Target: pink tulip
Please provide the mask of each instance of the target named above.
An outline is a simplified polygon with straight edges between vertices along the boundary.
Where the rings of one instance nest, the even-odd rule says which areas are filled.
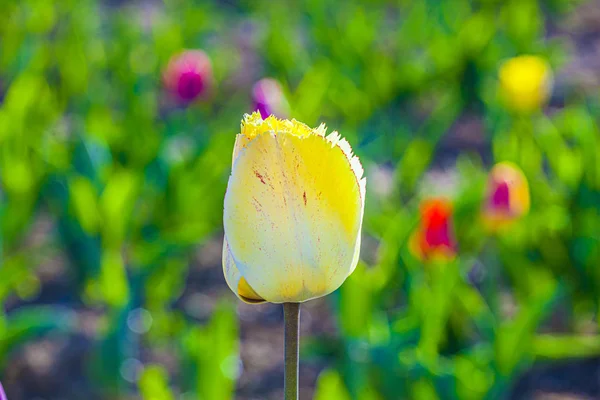
[[[166,88],[177,101],[184,104],[188,104],[205,96],[210,90],[213,85],[213,75],[211,63],[209,57],[202,50],[187,50],[172,57],[164,72],[163,77],[164,84]]]

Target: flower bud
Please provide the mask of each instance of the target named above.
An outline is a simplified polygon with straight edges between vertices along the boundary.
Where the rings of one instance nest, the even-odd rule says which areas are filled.
[[[196,100],[205,96],[210,90],[213,85],[213,76],[211,63],[209,58],[202,50],[187,50],[172,57],[164,72],[163,77],[164,85],[169,92],[179,103],[186,104],[192,103]]]
[[[525,55],[512,58],[502,64],[499,71],[500,90],[503,100],[508,108],[516,112],[523,113],[530,113],[540,108],[546,103],[550,96],[553,82],[551,69],[547,62],[539,56]]]
[[[529,191],[527,180],[522,171],[514,164],[507,162],[502,162],[495,165],[491,171],[488,180],[486,200],[483,211],[484,221],[486,225],[489,229],[494,230],[516,220],[524,215],[528,212],[530,204]]]
[[[420,212],[421,216],[420,225],[410,238],[410,249],[413,255],[422,260],[427,260],[438,259],[449,260],[455,257],[457,250],[457,246],[455,238],[451,219],[452,213],[452,206],[446,199],[430,199],[423,202]]]
[[[277,81],[271,78],[265,78],[255,83],[252,90],[253,110],[260,112],[261,117],[265,119],[271,115],[273,115],[279,118],[284,118],[288,117],[289,111],[289,105],[280,85]]]
[[[248,303],[298,303],[326,295],[336,290],[355,269],[359,258],[366,183],[360,161],[353,153],[349,143],[336,132],[327,135],[324,124],[314,129],[295,120],[282,120],[272,116],[264,119],[256,112],[245,116],[233,150],[233,163],[224,202],[224,228],[223,267],[226,280],[232,291],[242,300]]]

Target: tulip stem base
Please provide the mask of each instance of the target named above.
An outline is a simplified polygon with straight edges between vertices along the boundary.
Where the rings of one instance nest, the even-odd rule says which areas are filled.
[[[283,303],[284,315],[284,386],[285,400],[298,400],[298,395],[299,347],[299,331],[300,303]]]

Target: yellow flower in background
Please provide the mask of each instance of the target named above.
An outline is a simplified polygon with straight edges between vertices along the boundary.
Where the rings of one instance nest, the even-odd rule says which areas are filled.
[[[502,162],[495,165],[491,170],[488,181],[487,197],[483,212],[484,222],[489,229],[494,230],[501,227],[522,217],[529,211],[530,203],[529,186],[526,178],[521,170],[515,164],[508,162]]]
[[[223,250],[223,268],[228,285],[239,298],[248,303],[297,303],[326,295],[337,289],[353,271],[358,262],[366,183],[359,159],[353,155],[350,145],[335,132],[325,136],[326,129],[323,124],[315,130],[295,120],[281,120],[271,116],[264,120],[256,112],[245,116],[233,149],[233,164],[224,203],[224,220],[225,238]]]
[[[530,55],[524,55],[510,59],[502,64],[499,71],[499,77],[501,94],[507,106],[511,109],[518,112],[527,113],[537,110],[544,105],[550,96],[553,82],[552,72],[547,62],[541,57]]]

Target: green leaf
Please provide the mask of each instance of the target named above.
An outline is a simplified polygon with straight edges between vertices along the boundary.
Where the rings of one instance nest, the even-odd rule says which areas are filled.
[[[200,400],[221,399],[233,399],[236,379],[239,373],[239,355],[238,328],[236,315],[232,305],[222,301],[218,306],[211,319],[209,324],[197,338],[197,357],[198,365],[197,388]]]
[[[137,174],[135,172],[123,170],[114,173],[110,178],[102,194],[100,201],[100,209],[102,213],[104,223],[103,227],[102,236],[105,243],[113,245],[119,244],[124,240],[127,223],[130,218],[136,198],[139,181]]]
[[[129,287],[123,258],[119,250],[109,249],[104,249],[102,255],[100,281],[100,289],[104,299],[110,306],[117,307],[121,307],[125,305],[129,298]]]
[[[138,384],[143,400],[174,400],[175,398],[169,388],[167,371],[161,365],[150,365],[145,367],[140,377]]]
[[[532,352],[536,358],[553,359],[562,359],[579,357],[586,358],[600,355],[600,337],[596,335],[589,336],[577,335],[557,335],[547,334],[534,337],[532,342],[533,348]]]
[[[496,342],[496,361],[498,365],[499,372],[505,377],[510,377],[515,372],[516,368],[520,366],[524,363],[529,362],[534,355],[532,345],[535,333],[539,325],[550,310],[550,306],[557,294],[557,287],[556,283],[547,282],[545,285],[546,290],[539,290],[538,295],[526,304],[522,304],[519,313],[512,321],[504,323],[497,331]]]
[[[71,311],[60,307],[52,306],[36,306],[23,307],[9,315],[5,321],[4,329],[0,329],[0,366],[5,363],[7,355],[10,351],[14,351],[20,346],[30,340],[44,335],[49,332],[55,331],[64,332],[70,332],[75,329],[76,321],[76,315]]]
[[[355,270],[345,281],[340,290],[340,320],[342,329],[345,334],[352,338],[363,337],[367,335],[372,320],[373,306],[373,295],[369,278],[366,268],[363,264],[359,264]]]
[[[313,398],[315,400],[350,400],[351,398],[348,391],[345,386],[341,377],[336,371],[330,369],[322,372],[319,376],[316,385],[315,394]]]
[[[91,182],[87,179],[83,177],[76,177],[70,181],[69,185],[70,197],[71,202],[75,216],[84,231],[91,235],[95,234],[98,230],[101,223],[98,207],[98,196],[96,190]]]

